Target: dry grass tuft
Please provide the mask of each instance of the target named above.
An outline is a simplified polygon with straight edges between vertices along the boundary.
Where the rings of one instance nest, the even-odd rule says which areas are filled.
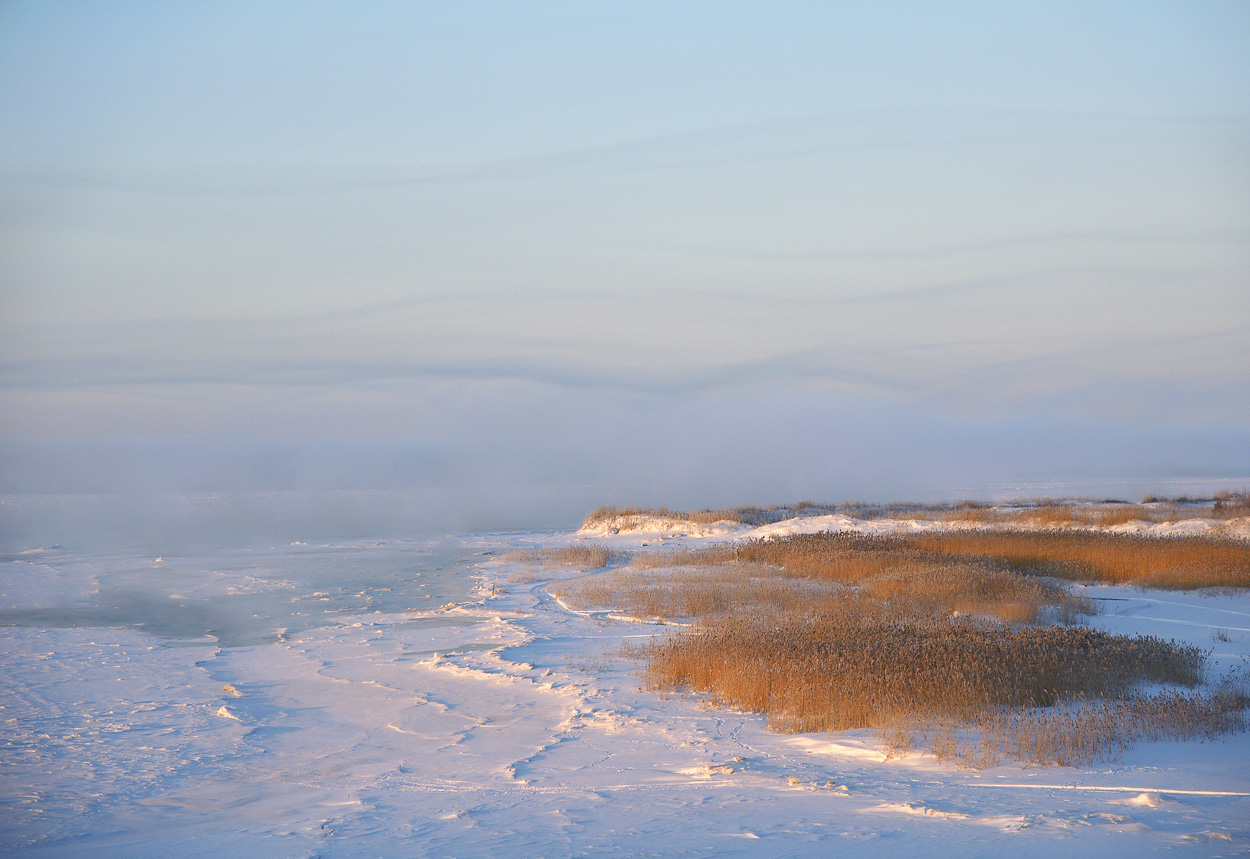
[[[1076,519],[1075,510],[1069,505],[1050,504],[1033,508],[1023,514],[1023,522],[1038,527],[1060,527],[1074,523]]]
[[[1208,736],[1245,727],[1246,696],[1167,690],[1146,695],[1136,691],[1141,683],[1165,683],[1192,687],[1202,680],[1206,656],[1199,649],[1145,636],[1114,636],[1084,627],[996,625],[981,621],[911,614],[847,597],[838,602],[826,602],[819,613],[795,617],[776,612],[739,611],[637,649],[644,662],[644,681],[650,688],[699,692],[716,704],[765,714],[772,729],[788,732],[816,732],[874,727],[892,753],[902,753],[922,742],[936,755],[967,766],[990,766],[1005,758],[1040,764],[1075,765],[1115,755],[1135,740]]]
[[[1250,543],[1194,537],[1149,537],[1091,532],[1043,532],[1011,531],[989,532],[954,531],[895,538],[907,548],[931,553],[998,562],[1015,571],[1072,579],[1173,589],[1189,589],[1209,587],[1250,587]]]
[[[1217,494],[1214,499],[1212,515],[1216,518],[1225,519],[1245,517],[1250,517],[1250,490],[1243,490],[1239,492],[1225,492]]]
[[[1220,692],[1210,695],[1173,689],[1115,700],[1081,700],[1060,702],[1050,709],[1013,711],[1006,707],[986,714],[978,723],[981,733],[974,747],[970,742],[958,754],[965,759],[975,754],[980,765],[995,763],[1004,758],[1045,765],[1079,766],[1113,755],[1139,740],[1177,740],[1212,737],[1246,728],[1246,699]]]
[[[904,715],[977,718],[987,706],[1044,707],[1077,695],[1125,696],[1140,682],[1195,684],[1201,681],[1205,656],[1200,650],[1148,637],[1113,636],[1086,627],[994,625],[973,620],[950,620],[924,615],[912,615],[847,599],[810,617],[790,618],[774,613],[740,612],[700,626],[696,633],[677,634],[653,643],[647,650],[646,681],[656,688],[684,688],[709,694],[719,703],[766,713],[772,726],[785,731],[828,731],[877,726]]]
[[[1049,609],[1065,618],[1093,611],[1088,602],[1055,585],[1031,576],[1024,576],[982,560],[966,560],[910,550],[893,539],[841,533],[790,536],[694,550],[680,549],[634,556],[631,569],[666,567],[714,566],[722,570],[749,568],[753,575],[800,579],[816,584],[855,587],[858,599],[887,603],[900,610],[942,614],[985,614],[1010,622],[1034,621]],[[722,576],[701,580],[696,586],[704,591],[730,580]],[[689,581],[681,586],[694,587]]]
[[[725,521],[756,526],[771,524],[797,516],[812,516],[833,512],[836,508],[818,505],[808,502],[800,502],[792,505],[764,507],[744,506],[734,508],[708,509],[693,511],[677,511],[662,507],[620,507],[610,506],[600,507],[591,512],[584,521],[582,527],[589,528],[616,519],[632,517],[640,517],[686,521],[702,525],[707,525]]]
[[[1107,508],[1097,511],[1094,515],[1093,523],[1101,527],[1110,527],[1148,519],[1137,509],[1130,506],[1119,506],[1112,508]]]
[[[708,620],[737,612],[747,605],[756,610],[766,609],[789,615],[801,615],[831,599],[845,598],[838,589],[822,583],[803,582],[779,576],[776,571],[748,564],[731,564],[717,567],[689,566],[668,570],[660,577],[647,570],[626,568],[608,573],[553,584],[549,590],[561,599],[581,605],[615,609],[642,619],[677,619],[694,618]]]
[[[601,525],[615,518],[654,517],[705,525],[726,521],[756,526],[774,523],[787,518],[841,513],[864,520],[890,518],[941,521],[971,525],[1017,525],[1030,528],[1063,529],[1112,526],[1134,521],[1160,523],[1192,518],[1231,519],[1250,516],[1250,489],[1237,492],[1226,491],[1204,498],[1187,497],[1165,498],[1152,495],[1135,504],[1121,499],[1025,499],[994,505],[974,500],[962,500],[949,504],[926,504],[911,502],[876,504],[855,502],[833,505],[808,502],[767,507],[747,506],[686,512],[660,507],[601,507],[587,516],[583,527]]]
[[[560,547],[528,549],[511,551],[500,557],[502,561],[550,565],[576,566],[591,569],[605,567],[622,556],[607,547],[595,544],[582,544]]]
[[[957,561],[988,569],[1069,579],[1174,589],[1214,587],[1250,587],[1250,543],[1197,537],[1152,537],[1088,531],[971,531],[954,530],[901,536],[873,537],[843,533],[806,534],[691,550],[642,554],[633,559],[634,566],[664,566],[678,564],[721,564],[733,560],[777,566],[790,575],[850,583],[920,567],[929,570]]]
[[[984,505],[979,505],[968,502],[962,502],[948,510],[938,513],[936,517],[941,521],[979,525],[999,523],[1007,520],[1007,515]]]

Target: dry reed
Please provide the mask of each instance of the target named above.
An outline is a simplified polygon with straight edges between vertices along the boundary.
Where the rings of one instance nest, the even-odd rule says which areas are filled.
[[[952,559],[1008,571],[1068,579],[1179,589],[1211,587],[1250,587],[1250,542],[1192,537],[1149,537],[1100,532],[1070,531],[950,531],[890,537],[873,537],[843,533],[806,534],[691,550],[644,554],[633,559],[633,565],[660,566],[671,564],[721,564],[733,559],[778,566],[791,575],[853,583],[918,564],[930,567]]]
[[[906,549],[967,558],[997,561],[1017,571],[1069,579],[1174,589],[1189,589],[1209,587],[1250,587],[1250,543],[1193,537],[1150,537],[1092,532],[1046,532],[1008,531],[990,532],[952,531],[893,538]]]
[[[1250,516],[1250,490],[1236,492],[1225,491],[1206,498],[1148,496],[1136,504],[1121,499],[1026,499],[994,505],[974,500],[963,500],[950,504],[926,504],[907,502],[876,504],[855,502],[832,505],[807,502],[767,507],[744,506],[732,508],[681,511],[660,507],[599,507],[586,518],[583,527],[602,525],[614,519],[658,518],[704,525],[726,521],[756,526],[774,523],[787,518],[841,513],[861,519],[897,518],[944,521],[977,525],[1019,525],[1035,528],[1058,528],[1107,527],[1134,521],[1157,523],[1193,518],[1231,519]]]
[[[893,539],[842,533],[838,534],[792,535],[778,539],[636,555],[630,565],[636,568],[694,565],[752,564],[776,575],[856,586],[861,597],[892,603],[896,608],[945,613],[973,613],[993,615],[1008,621],[1033,621],[1050,608],[1066,619],[1093,610],[1088,602],[1055,585],[1032,576],[1023,576],[984,560],[967,560],[913,550]]]
[[[1229,519],[1231,518],[1250,517],[1250,491],[1245,490],[1238,492],[1225,492],[1217,494],[1214,499],[1212,514],[1215,518]]]
[[[893,754],[922,743],[939,756],[967,766],[986,766],[1006,758],[1042,764],[1077,764],[1116,754],[1135,739],[1210,735],[1244,727],[1245,696],[1170,689],[1147,695],[1138,691],[1142,683],[1192,687],[1202,682],[1206,656],[1200,649],[1145,636],[1114,636],[1084,627],[1031,624],[1054,615],[1070,618],[1090,607],[1055,583],[1034,575],[1061,562],[1069,574],[1078,562],[1108,566],[1119,551],[1118,570],[1155,558],[1148,548],[1174,559],[1173,572],[1223,557],[1214,541],[1165,541],[1102,535],[1084,542],[1065,532],[1024,532],[1030,546],[1050,547],[1043,564],[1034,554],[1020,555],[1019,532],[955,533],[886,538],[844,534],[794,535],[773,540],[640,554],[624,568],[559,584],[561,596],[579,603],[606,605],[641,616],[695,619],[697,627],[637,648],[647,686],[661,690],[684,690],[706,695],[713,703],[764,713],[774,730],[810,732],[872,727]]]
[[[597,508],[585,518],[582,527],[589,528],[617,519],[626,519],[631,517],[664,519],[706,525],[725,521],[756,526],[770,524],[800,515],[818,515],[834,511],[832,507],[814,505],[810,502],[801,502],[791,505],[766,507],[744,506],[732,508],[708,509],[693,511],[677,511],[662,507],[624,507],[606,506]]]
[[[1028,513],[1039,530],[950,531],[891,537],[823,533],[639,554],[626,567],[553,585],[563,598],[651,617],[693,619],[695,627],[634,649],[651,689],[696,691],[718,704],[766,714],[769,726],[782,731],[830,731],[867,727],[876,729],[888,750],[897,754],[922,743],[937,756],[968,766],[987,766],[1008,758],[1028,763],[1076,765],[1115,755],[1135,740],[1208,736],[1246,728],[1244,688],[1199,692],[1207,657],[1199,648],[1146,636],[1114,636],[1085,627],[1036,624],[1093,610],[1051,577],[1177,588],[1250,586],[1250,544],[1198,538],[1152,538],[1062,529],[1085,516],[1113,525],[1140,511],[1140,506],[1108,502],[1095,513],[1058,504],[1039,504]],[[1143,693],[1144,683],[1186,688]],[[968,505],[967,522],[992,512]]]
[[[645,662],[644,683],[657,690],[684,690],[703,694],[714,704],[766,714],[770,728],[787,732],[837,731],[852,728],[875,727],[890,753],[903,752],[923,741],[934,754],[968,766],[989,766],[1005,758],[1040,764],[1076,765],[1119,753],[1135,740],[1208,736],[1245,727],[1246,696],[1169,690],[1144,695],[1137,690],[1141,683],[1163,683],[1193,686],[1202,681],[1206,655],[1197,648],[1146,636],[1114,636],[1084,627],[994,625],[981,621],[908,614],[848,597],[837,603],[827,600],[818,614],[805,616],[739,611],[635,650]]]
[[[682,688],[709,694],[717,702],[766,713],[772,726],[785,731],[828,731],[877,726],[905,714],[971,719],[989,706],[1044,707],[1077,695],[1126,696],[1141,682],[1195,684],[1201,681],[1205,655],[1199,649],[1142,636],[1114,636],[1085,627],[993,625],[971,620],[948,620],[866,605],[852,598],[830,605],[815,616],[793,618],[774,613],[740,612],[700,626],[697,631],[664,638],[646,647],[646,681],[655,688]]]
[[[773,570],[752,565],[731,565],[715,567],[685,567],[668,570],[662,577],[646,571],[629,568],[553,584],[548,590],[562,599],[580,605],[614,609],[642,619],[672,619],[687,618],[707,620],[739,611],[748,606],[754,611],[767,610],[794,616],[807,613],[830,600],[844,597],[839,587],[817,582],[808,582],[781,577]]]
[[[607,547],[595,544],[582,544],[569,546],[515,550],[507,553],[501,557],[502,561],[551,565],[575,566],[590,569],[605,567],[621,556]]]

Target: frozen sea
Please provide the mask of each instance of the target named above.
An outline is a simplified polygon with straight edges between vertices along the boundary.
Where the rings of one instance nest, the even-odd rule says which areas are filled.
[[[1250,745],[1245,734],[1215,741],[1141,744],[1112,761],[1081,769],[1004,766],[982,771],[959,770],[918,754],[886,761],[872,734],[774,735],[756,715],[709,709],[698,700],[643,691],[622,646],[667,630],[563,606],[547,593],[548,577],[586,574],[583,569],[547,570],[499,560],[508,549],[589,539],[570,532],[268,541],[255,537],[230,548],[157,530],[143,540],[139,529],[113,541],[6,546],[0,567],[0,855],[24,857],[721,856],[933,855],[1244,856],[1250,846]],[[1244,594],[1182,594],[1090,587],[1105,610],[1091,622],[1117,632],[1143,631],[1200,643],[1219,672],[1250,663],[1250,599]],[[724,533],[594,536],[624,548],[725,539]]]
[[[0,757],[0,854],[71,855],[115,848],[119,855],[140,855],[146,842],[194,855],[217,855],[218,849],[195,843],[211,829],[213,840],[247,837],[249,819],[288,827],[288,833],[263,826],[265,840],[300,841],[315,807],[330,821],[345,784],[397,765],[402,744],[371,742],[368,733],[403,721],[398,711],[379,723],[378,698],[404,697],[381,680],[334,676],[337,666],[368,655],[372,640],[384,635],[395,649],[386,656],[393,665],[488,646],[494,631],[482,628],[478,618],[436,609],[466,599],[477,583],[471,573],[488,549],[480,538],[391,540],[341,541],[156,556],[121,550],[44,547],[3,555],[0,578],[0,678],[5,689]],[[272,855],[309,855],[316,850],[274,843]],[[371,718],[354,718],[351,710],[371,708]]]

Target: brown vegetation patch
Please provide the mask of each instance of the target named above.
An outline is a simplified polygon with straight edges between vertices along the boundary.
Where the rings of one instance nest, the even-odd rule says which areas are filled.
[[[561,547],[527,549],[511,551],[500,557],[502,561],[538,564],[576,566],[592,569],[606,566],[620,555],[605,546],[594,544],[581,544]]]
[[[824,583],[800,581],[780,576],[776,570],[745,564],[728,564],[723,566],[677,567],[660,576],[648,570],[626,568],[608,573],[553,584],[549,590],[561,599],[581,605],[615,609],[642,619],[711,619],[743,610],[747,606],[756,611],[769,611],[794,616],[808,613],[818,606],[851,597],[844,589]]]
[[[704,694],[714,704],[765,714],[772,729],[788,732],[817,732],[869,727],[877,730],[891,754],[903,753],[923,742],[937,756],[967,766],[987,766],[1009,759],[1044,765],[1077,765],[1121,753],[1128,744],[1143,739],[1204,737],[1245,728],[1245,694],[1166,690],[1145,695],[1137,690],[1143,682],[1194,686],[1202,680],[1206,655],[1197,648],[1146,636],[1116,636],[1084,627],[1009,625],[910,613],[846,596],[823,602],[820,612],[789,615],[776,611],[741,610],[636,649],[632,654],[644,660],[644,683],[657,690],[680,690]]]
[[[662,507],[605,506],[597,508],[588,515],[582,524],[582,528],[590,528],[617,519],[632,517],[664,519],[689,522],[704,525],[725,521],[756,526],[771,524],[800,515],[820,515],[831,512],[834,508],[814,505],[810,502],[800,502],[792,505],[767,507],[743,506],[734,508],[708,509],[693,511],[677,511]]]
[[[1214,517],[1224,519],[1246,517],[1250,517],[1250,491],[1243,491],[1239,492],[1226,492],[1217,494],[1214,499],[1212,512]]]
[[[828,731],[879,726],[901,716],[939,716],[973,720],[988,706],[1043,707],[1077,695],[1124,695],[1141,682],[1199,683],[1205,656],[1200,650],[1147,637],[1114,636],[1084,627],[1046,626],[1016,627],[912,615],[847,600],[812,617],[797,618],[741,613],[702,626],[695,632],[668,637],[645,648],[647,682],[655,688],[682,688],[709,694],[716,702],[768,714],[770,726],[787,731]]]
[[[1013,570],[1070,579],[1174,589],[1214,587],[1250,587],[1250,543],[1194,537],[1150,537],[1093,532],[953,531],[893,538],[908,549],[959,557],[986,559],[999,562]]]
[[[599,507],[586,518],[583,527],[592,527],[616,518],[653,517],[704,525],[725,521],[757,526],[771,524],[788,518],[839,513],[867,520],[894,518],[950,522],[971,525],[1017,525],[1034,528],[1069,528],[1106,527],[1137,521],[1160,523],[1192,518],[1227,519],[1250,517],[1250,491],[1221,492],[1209,497],[1188,497],[1164,498],[1152,495],[1137,503],[1119,499],[1034,498],[994,504],[973,500],[934,504],[903,502],[876,504],[853,502],[838,504],[815,504],[810,502],[764,507],[749,506],[691,511],[670,510],[664,507]]]
[[[943,614],[974,613],[991,615],[1010,622],[1035,621],[1049,607],[1065,618],[1092,611],[1091,604],[1050,582],[1011,571],[1004,566],[982,559],[965,559],[912,549],[896,539],[844,533],[789,535],[783,538],[719,545],[697,550],[682,549],[636,555],[630,566],[636,568],[708,565],[748,564],[775,575],[857,587],[858,598],[890,603],[897,609]]]
[[[893,537],[825,533],[639,554],[625,567],[555,585],[563,599],[631,612],[641,618],[691,618],[694,628],[635,649],[650,688],[701,693],[717,704],[764,713],[776,730],[809,732],[874,727],[894,754],[923,743],[938,756],[974,767],[1011,759],[1042,764],[1079,764],[1116,754],[1135,739],[1208,736],[1245,727],[1245,693],[1193,691],[1202,680],[1207,655],[1198,649],[1145,636],[1115,636],[1084,627],[1037,624],[1056,617],[1069,621],[1091,607],[1048,576],[1186,587],[1243,584],[1250,547],[1216,540],[1147,538],[1061,531],[954,531]],[[1187,687],[1143,694],[1143,683]]]
[[[977,568],[1069,579],[1176,589],[1215,587],[1250,587],[1250,543],[1198,537],[1151,537],[1100,532],[1064,531],[975,531],[953,530],[901,536],[880,537],[841,533],[802,534],[712,547],[639,555],[631,563],[636,566],[665,566],[671,564],[720,564],[734,560],[777,566],[790,575],[850,583],[915,569],[938,570],[956,561],[968,564],[969,582],[977,579]]]

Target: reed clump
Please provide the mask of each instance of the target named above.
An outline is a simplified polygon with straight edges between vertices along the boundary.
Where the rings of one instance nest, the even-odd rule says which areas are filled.
[[[1142,513],[1139,509],[1131,506],[1120,506],[1112,508],[1105,508],[1094,512],[1093,524],[1103,528],[1126,524],[1139,521],[1151,521],[1151,517]]]
[[[1170,689],[1146,694],[1138,690],[1143,683],[1194,687],[1202,681],[1207,654],[1197,648],[1148,636],[1117,636],[1082,627],[995,624],[976,618],[949,618],[905,611],[845,594],[794,614],[774,609],[728,612],[687,631],[650,642],[633,653],[644,661],[644,684],[656,690],[679,690],[703,694],[712,704],[765,714],[770,728],[785,732],[829,732],[855,728],[875,728],[891,755],[925,744],[936,756],[967,766],[984,767],[1008,759],[1043,765],[1077,765],[1122,753],[1126,746],[1143,739],[1204,737],[1245,728],[1246,696]]]
[[[514,550],[501,556],[501,561],[547,565],[574,566],[590,569],[605,567],[621,557],[620,553],[615,552],[607,547],[596,544],[580,544],[569,546]]]
[[[592,512],[583,523],[584,528],[601,527],[615,520],[630,528],[629,519],[664,519],[672,522],[706,525],[725,521],[753,526],[768,525],[788,518],[817,516],[838,513],[865,520],[888,518],[924,521],[940,521],[972,526],[1015,526],[1036,529],[1071,529],[1106,528],[1133,522],[1162,523],[1194,518],[1225,520],[1250,517],[1250,490],[1221,492],[1209,497],[1188,497],[1165,498],[1151,495],[1136,504],[1122,499],[1035,498],[993,504],[975,500],[962,500],[951,503],[926,504],[913,502],[817,504],[810,502],[764,507],[751,506],[683,511],[660,507],[601,507]]]
[[[994,532],[954,531],[895,537],[905,548],[937,554],[997,561],[1013,570],[1068,579],[1173,589],[1250,587],[1250,543],[1194,537],[1153,537],[1078,531],[1002,531]]]
[[[660,577],[645,569],[625,568],[603,574],[555,583],[548,589],[561,599],[581,605],[615,609],[641,619],[695,619],[708,620],[737,612],[749,606],[753,611],[768,611],[793,616],[805,614],[820,606],[850,596],[829,583],[801,581],[781,576],[774,570],[746,564],[730,564],[716,567],[692,566],[672,568]]]
[[[733,560],[777,566],[791,575],[852,583],[918,565],[930,570],[955,560],[1006,571],[1067,579],[1174,589],[1250,587],[1250,542],[1194,537],[1153,537],[1090,531],[954,530],[888,537],[838,533],[803,534],[705,548],[639,555],[632,563],[639,566],[663,566],[669,564],[720,564]]]
[[[757,526],[772,524],[792,517],[821,515],[833,512],[835,508],[810,502],[800,502],[793,504],[764,507],[750,506],[689,511],[678,511],[663,507],[615,506],[603,506],[595,509],[583,521],[582,528],[593,528],[614,520],[634,518],[662,519],[704,525],[727,522]]]
[[[1060,701],[1048,709],[1023,709],[1001,708],[986,711],[978,720],[979,737],[946,745],[956,759],[974,759],[982,766],[1008,759],[1043,765],[1079,766],[1097,760],[1139,741],[1206,739],[1246,728],[1246,698],[1221,692],[1207,694],[1191,691],[1165,690],[1147,694],[1137,694],[1118,699]]]
[[[699,626],[696,632],[667,637],[646,648],[645,682],[656,688],[681,688],[708,694],[715,702],[767,714],[770,726],[785,731],[829,731],[879,726],[904,715],[977,720],[987,707],[1046,707],[1078,695],[1124,696],[1142,682],[1194,685],[1201,681],[1206,654],[1198,649],[1143,636],[1114,636],[1085,627],[996,625],[970,619],[953,620],[903,613],[851,599],[825,606],[817,614],[793,619],[776,613],[738,613]]]
[[[857,599],[886,603],[899,610],[927,612],[933,614],[981,614],[1012,622],[1032,622],[1047,614],[1070,620],[1076,615],[1093,611],[1091,603],[1054,583],[1034,576],[1024,576],[988,561],[976,559],[968,560],[912,550],[889,538],[844,534],[793,535],[775,540],[759,540],[694,549],[680,549],[636,555],[630,562],[631,571],[661,568],[713,567],[722,571],[752,569],[752,575],[796,579],[815,585],[854,587]],[[664,578],[665,586],[704,591],[726,586],[735,579],[724,572],[693,582]],[[620,603],[629,605],[628,594],[621,594]]]
[[[1001,523],[1009,520],[1009,514],[992,508],[986,505],[963,502],[947,510],[938,512],[933,518],[940,521],[978,525],[984,525]]]
[[[1225,519],[1250,517],[1250,491],[1244,490],[1239,492],[1224,492],[1217,494],[1214,498],[1212,515],[1216,518]]]

